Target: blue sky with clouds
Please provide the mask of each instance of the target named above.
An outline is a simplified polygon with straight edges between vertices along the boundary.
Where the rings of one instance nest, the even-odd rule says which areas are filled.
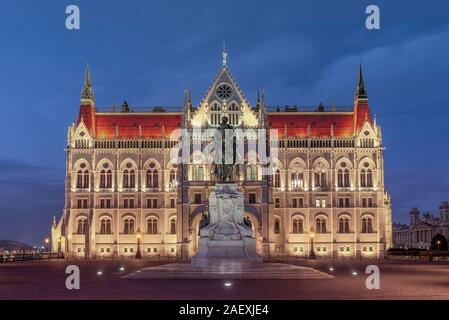
[[[387,187],[392,195],[395,221],[408,222],[408,209],[413,206],[436,212],[439,201],[449,200],[449,144],[447,140],[449,125],[449,2],[445,1],[237,1],[86,1],[31,1],[17,0],[2,4],[0,15],[0,91],[3,103],[0,148],[0,238],[15,239],[37,244],[46,235],[53,215],[60,216],[63,203],[66,132],[68,125],[76,119],[86,62],[90,62],[97,106],[107,106],[125,99],[132,105],[182,105],[184,88],[190,88],[195,104],[204,95],[220,66],[222,44],[225,39],[229,54],[228,65],[249,100],[254,103],[259,86],[265,89],[267,103],[271,105],[299,104],[304,105],[330,104],[351,105],[355,87],[357,64],[362,60],[371,108],[383,130]],[[78,4],[81,12],[81,30],[70,31],[65,28],[65,7],[70,4]],[[381,30],[369,31],[365,28],[365,7],[370,4],[379,5],[381,14]]]

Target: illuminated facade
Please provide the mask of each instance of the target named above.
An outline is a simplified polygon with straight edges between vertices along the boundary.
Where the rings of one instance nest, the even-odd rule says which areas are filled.
[[[175,256],[185,258],[193,256],[197,249],[198,227],[202,214],[208,210],[208,195],[214,187],[211,165],[205,162],[201,153],[192,153],[188,164],[174,165],[169,151],[179,142],[172,134],[177,128],[216,128],[225,114],[234,128],[277,129],[279,139],[275,158],[276,168],[271,175],[261,175],[261,164],[242,164],[239,182],[245,196],[245,211],[254,228],[258,253],[263,256],[284,255],[309,256],[311,249],[311,230],[315,235],[313,241],[314,252],[319,257],[380,257],[392,244],[391,215],[391,202],[384,185],[384,167],[381,129],[371,117],[368,99],[360,67],[354,105],[348,108],[325,107],[321,104],[313,109],[301,107],[267,108],[263,92],[259,93],[256,104],[251,106],[234,80],[227,66],[224,53],[223,65],[203,99],[196,107],[192,104],[189,92],[185,93],[184,106],[175,111],[158,108],[142,111],[123,104],[120,110],[103,111],[96,107],[88,68],[82,94],[78,122],[68,128],[65,203],[61,218],[52,222],[52,250],[59,250],[68,256],[105,257],[118,257],[135,256],[139,246],[142,256]],[[257,154],[245,154],[245,159],[257,158]]]

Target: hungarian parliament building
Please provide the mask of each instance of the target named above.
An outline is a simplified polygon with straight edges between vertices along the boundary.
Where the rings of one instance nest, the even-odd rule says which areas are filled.
[[[270,160],[274,168],[270,174],[265,174],[258,154],[245,147],[244,163],[239,164],[239,176],[233,179],[245,196],[245,216],[251,223],[258,253],[261,257],[288,256],[308,257],[312,252],[316,257],[353,258],[381,258],[392,245],[392,227],[391,200],[385,189],[382,132],[371,113],[361,67],[359,67],[353,106],[347,107],[325,106],[321,103],[315,107],[289,106],[283,108],[265,106],[265,93],[259,90],[256,103],[251,105],[234,79],[226,63],[226,53],[223,51],[223,64],[199,105],[193,105],[188,89],[184,94],[184,104],[177,109],[158,107],[144,109],[130,106],[125,102],[119,107],[104,109],[96,107],[89,67],[87,67],[77,122],[68,127],[65,184],[65,204],[59,219],[54,218],[51,228],[51,249],[72,258],[130,258],[140,255],[144,258],[165,257],[188,259],[197,252],[199,224],[204,214],[208,214],[208,197],[215,184],[212,165],[198,148],[194,149],[182,164],[173,155],[173,149],[179,146],[180,138],[175,132],[218,128],[225,115],[233,129],[263,129],[277,133],[277,141],[270,141]]]

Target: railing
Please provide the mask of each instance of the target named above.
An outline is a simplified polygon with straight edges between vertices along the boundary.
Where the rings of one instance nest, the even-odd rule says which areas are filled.
[[[128,106],[129,110],[124,112],[123,113],[149,112],[157,112],[155,113],[164,112],[182,112],[184,107],[180,106]],[[99,106],[101,107],[96,107],[96,111],[98,112],[117,113],[122,113],[122,112],[122,107],[120,106]]]
[[[148,255],[142,251],[142,255],[141,259],[135,259],[136,252],[130,254],[126,255],[122,254],[105,256],[107,255],[96,254],[89,258],[75,254],[71,254],[67,255],[67,259],[84,260],[134,260],[138,261],[142,260],[157,261],[186,261],[190,259],[189,257],[177,255],[173,254],[174,255],[170,255],[152,254]]]
[[[12,262],[21,261],[28,261],[37,260],[54,259],[63,258],[63,254],[56,252],[33,252],[31,253],[0,253],[0,263]]]
[[[316,106],[307,106],[291,105],[288,105],[284,106],[266,106],[266,110],[270,112],[352,112],[353,110],[353,106],[326,106],[322,105]]]
[[[314,106],[290,105],[281,106],[266,106],[266,110],[269,112],[353,112],[353,106],[326,106],[322,105]],[[150,106],[129,106],[128,104],[129,111],[125,111],[124,113],[142,112],[183,112],[183,106],[156,106],[158,105]],[[122,105],[117,105],[115,106],[102,106],[96,107],[96,112],[122,113]]]

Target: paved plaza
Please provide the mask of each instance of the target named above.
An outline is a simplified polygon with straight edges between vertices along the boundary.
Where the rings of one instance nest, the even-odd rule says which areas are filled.
[[[391,261],[387,262],[371,261],[320,261],[304,262],[300,264],[334,275],[336,279],[328,280],[296,280],[204,279],[179,280],[173,279],[131,279],[122,277],[145,268],[162,264],[146,260],[109,261],[95,260],[51,260],[9,263],[0,264],[0,299],[170,299],[297,299],[301,300],[308,299],[449,299],[449,264],[444,262],[410,261]],[[367,290],[364,282],[368,276],[365,272],[366,265],[377,264],[380,269],[380,290]],[[69,264],[76,264],[80,269],[80,290],[67,290],[65,286],[66,275],[65,270]]]

